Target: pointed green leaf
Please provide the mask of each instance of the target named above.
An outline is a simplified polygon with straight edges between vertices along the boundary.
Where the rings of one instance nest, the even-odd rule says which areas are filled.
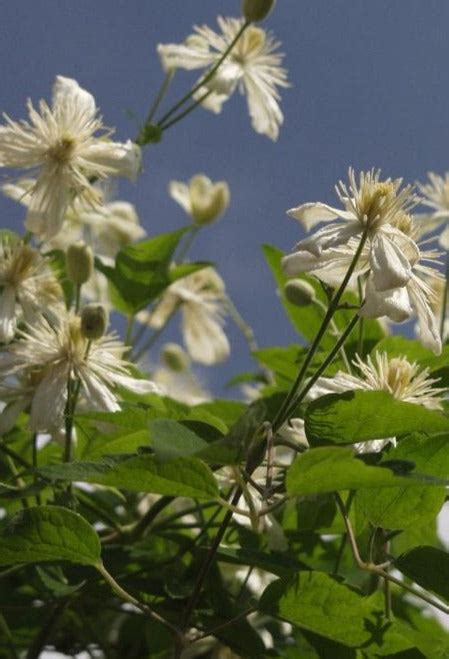
[[[54,506],[41,506],[23,510],[15,515],[8,526],[0,533],[0,565],[9,565],[25,563],[36,563],[50,561],[68,561],[79,564],[97,567],[101,562],[100,554],[101,548],[99,539],[95,531],[85,519],[78,514],[65,508]]]
[[[446,552],[431,546],[421,546],[412,549],[395,560],[395,566],[409,578],[414,581],[424,589],[432,591],[449,602],[449,554]]]
[[[424,431],[430,434],[449,430],[449,417],[440,412],[426,409],[422,406],[397,400],[389,392],[379,391],[348,391],[341,394],[330,394],[313,401],[307,408],[305,418],[305,429],[308,440],[313,446],[327,443],[340,444],[348,444],[375,439],[393,437],[416,431]]]

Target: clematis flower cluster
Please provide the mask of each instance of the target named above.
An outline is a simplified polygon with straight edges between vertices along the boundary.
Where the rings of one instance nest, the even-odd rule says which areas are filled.
[[[320,202],[303,204],[288,211],[289,215],[298,220],[308,231],[323,222],[327,224],[297,244],[293,253],[283,258],[283,269],[290,278],[306,271],[334,288],[340,285],[353,261],[361,241],[363,246],[349,283],[353,287],[358,280],[363,284],[364,296],[359,315],[369,318],[387,318],[394,322],[402,322],[416,315],[418,319],[420,338],[423,344],[437,354],[441,352],[441,339],[432,305],[434,301],[432,282],[442,277],[434,267],[438,262],[438,252],[421,248],[417,242],[419,232],[410,213],[418,201],[411,186],[402,186],[402,180],[380,179],[380,171],[361,172],[357,179],[354,170],[349,169],[349,185],[340,182],[335,189],[344,208],[336,208]]]

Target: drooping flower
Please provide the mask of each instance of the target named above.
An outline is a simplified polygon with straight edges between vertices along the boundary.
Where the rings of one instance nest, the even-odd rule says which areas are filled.
[[[0,353],[0,374],[4,379],[19,376],[24,371],[33,371],[35,384],[31,403],[30,428],[34,431],[43,431],[55,429],[62,426],[67,399],[68,381],[79,381],[85,409],[96,409],[113,412],[120,409],[116,387],[123,387],[133,392],[143,394],[157,391],[156,385],[151,381],[132,377],[129,371],[130,365],[123,357],[127,348],[112,334],[90,341],[82,334],[80,318],[66,311],[50,323],[45,317],[41,317],[32,325],[28,325],[20,334],[19,340],[11,344]]]
[[[211,365],[225,360],[230,355],[230,348],[228,340],[222,328],[224,321],[224,313],[225,289],[223,280],[213,268],[207,267],[177,281],[172,284],[163,295],[161,300],[152,313],[142,312],[136,316],[142,322],[146,322],[155,329],[159,329],[164,326],[173,313],[180,307],[182,315],[182,332],[184,342],[189,353],[193,360],[206,365]]]
[[[438,237],[439,244],[445,249],[449,251],[449,171],[442,177],[430,171],[428,174],[429,182],[424,184],[418,184],[419,189],[423,197],[420,202],[431,209],[430,212],[416,215],[416,221],[421,227],[423,233],[431,232],[439,228],[445,227]]]
[[[280,44],[262,28],[250,24],[206,87],[197,92],[199,97],[209,90],[210,94],[202,103],[205,108],[217,113],[221,112],[223,104],[234,92],[237,88],[247,96],[248,108],[254,130],[259,133],[266,135],[273,140],[277,140],[283,120],[283,115],[279,105],[279,97],[278,87],[288,87],[287,72],[281,65],[284,56],[277,51]],[[221,32],[217,33],[206,25],[194,27],[195,33],[180,44],[159,44],[158,51],[164,70],[179,68],[190,70],[205,68],[207,72],[220,58],[230,45],[243,25],[243,19],[217,17],[217,21]]]
[[[228,184],[224,181],[220,181],[213,183],[206,175],[198,174],[190,179],[188,184],[178,181],[171,181],[169,188],[169,192],[172,198],[184,209],[186,213],[192,217],[194,223],[198,225],[210,224],[216,220],[226,209],[229,204],[230,195]]]
[[[44,311],[51,313],[53,307],[59,307],[63,305],[63,297],[62,290],[46,259],[42,257],[37,250],[23,243],[4,238],[0,240],[0,342],[8,342],[12,340],[16,333],[18,323],[22,321],[33,322],[36,316]]]
[[[432,410],[441,410],[444,397],[447,393],[447,389],[434,387],[438,380],[429,376],[429,369],[420,367],[416,362],[411,362],[404,356],[390,357],[384,352],[375,352],[373,358],[369,355],[364,362],[358,355],[353,363],[359,372],[359,376],[340,371],[332,378],[319,378],[308,394],[308,399],[312,400],[331,393],[339,393],[351,390],[385,391],[391,394],[395,399],[425,407]],[[354,446],[359,453],[374,452],[379,451],[390,442],[395,442],[394,438],[388,438],[358,443]]]
[[[211,400],[211,396],[205,390],[197,379],[190,367],[190,359],[188,354],[179,345],[170,343],[163,346],[161,353],[161,365],[152,374],[152,378],[159,388],[162,394],[187,405],[197,405]]]
[[[90,179],[103,179],[113,176],[136,177],[140,163],[140,150],[130,141],[123,143],[114,142],[109,139],[111,131],[106,131],[98,114],[93,96],[79,86],[75,80],[57,75],[53,88],[53,102],[50,108],[44,100],[40,101],[38,110],[28,101],[29,121],[16,122],[5,115],[6,124],[0,128],[0,163],[6,167],[29,170],[36,175],[36,180],[29,192],[29,206],[25,228],[42,238],[51,238],[60,231],[66,210],[76,197],[80,197],[93,208],[98,207],[99,199]]]
[[[345,209],[335,208],[321,202],[304,204],[287,212],[290,216],[300,221],[308,230],[323,222],[332,222],[298,243],[293,253],[283,258],[283,268],[287,275],[292,276],[304,271],[317,273],[322,270],[333,270],[335,265],[340,266],[347,261],[348,256],[352,259],[363,234],[367,230],[367,242],[356,269],[355,278],[370,269],[376,291],[385,291],[405,285],[410,278],[412,265],[419,257],[419,250],[414,240],[399,229],[394,223],[404,217],[416,202],[411,186],[401,187],[402,179],[380,181],[380,171],[361,172],[358,183],[353,169],[349,169],[349,186],[340,181],[336,191]]]

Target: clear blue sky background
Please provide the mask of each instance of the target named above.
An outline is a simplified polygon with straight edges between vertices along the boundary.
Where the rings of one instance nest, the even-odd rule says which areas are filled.
[[[226,179],[231,186],[232,204],[226,217],[199,237],[191,254],[216,262],[238,307],[255,329],[260,345],[287,344],[295,337],[281,311],[269,273],[261,257],[260,245],[268,241],[288,251],[300,236],[297,224],[285,216],[285,209],[310,200],[334,201],[333,184],[346,175],[349,164],[357,168],[381,167],[385,175],[402,176],[408,181],[424,178],[429,169],[441,173],[449,168],[448,130],[449,1],[440,0],[279,0],[276,11],[265,24],[282,42],[293,87],[282,94],[285,123],[277,145],[252,131],[243,99],[235,96],[218,117],[201,109],[167,133],[161,145],[149,147],[145,154],[145,171],[137,186],[121,184],[119,194],[136,204],[143,224],[151,235],[183,225],[184,214],[165,193],[171,178],[183,180],[202,170],[214,179]],[[163,78],[155,51],[158,42],[182,41],[196,22],[214,26],[216,14],[239,15],[240,0],[20,0],[2,3],[0,39],[1,108],[14,118],[25,117],[25,99],[49,98],[55,74],[73,77],[95,95],[107,125],[116,126],[118,139],[132,138]],[[234,357],[213,375],[207,370],[203,376],[215,386],[252,365],[239,334],[230,328]],[[23,210],[8,199],[0,199],[2,224],[22,230]],[[195,77],[180,72],[173,87],[172,100],[184,92]]]

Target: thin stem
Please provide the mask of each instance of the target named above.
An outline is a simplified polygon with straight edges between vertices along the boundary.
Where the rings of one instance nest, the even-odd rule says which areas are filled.
[[[338,552],[334,569],[334,573],[338,574],[346,546],[348,538],[347,533],[344,533],[342,537],[340,546]],[[355,493],[353,489],[349,494],[346,504],[346,513],[349,515],[350,510]]]
[[[176,257],[176,263],[182,263],[191,247],[194,240],[198,234],[202,226],[197,225],[193,225],[190,229],[185,239],[184,243],[181,247],[179,254]]]
[[[81,294],[81,284],[76,284],[75,289],[75,313],[78,313],[80,308]]]
[[[38,461],[37,438],[37,433],[33,433],[32,440],[32,457],[33,477],[33,481],[35,485],[38,479],[37,478],[36,470],[38,466]],[[36,501],[37,505],[41,505],[41,499],[38,493],[36,496]]]
[[[388,621],[392,619],[392,603],[390,583],[389,579],[384,579],[384,593],[385,611],[385,615]]]
[[[344,278],[339,288],[330,302],[327,312],[303,363],[293,384],[282,405],[278,411],[272,424],[274,433],[280,428],[288,417],[286,413],[292,402],[306,375],[308,369],[318,349],[322,339],[338,307],[341,298],[349,282],[354,271],[368,236],[366,229],[362,235],[360,242]],[[338,341],[338,351],[344,342]],[[344,331],[345,339],[348,333]]]
[[[334,347],[314,374],[309,380],[304,388],[300,393],[291,403],[285,414],[287,420],[298,404],[302,402],[310,390],[318,379],[325,371],[335,358],[341,347],[349,336],[360,319],[359,316],[354,316],[338,340]]]
[[[52,613],[45,619],[45,623],[36,636],[28,650],[26,657],[26,659],[38,659],[43,651],[52,632],[60,617],[63,613],[68,604],[67,599],[57,604],[53,609]]]
[[[7,463],[13,477],[14,482],[18,488],[25,488],[26,486],[17,469],[14,461],[12,457],[8,454],[6,454],[5,459],[6,463]],[[28,508],[29,506],[28,502],[25,498],[21,498],[21,503],[23,508]]]
[[[128,316],[126,333],[125,338],[125,344],[126,346],[130,346],[132,342],[132,334],[135,320],[135,316],[132,314]]]
[[[213,90],[209,90],[202,95],[194,102],[190,105],[183,111],[165,124],[161,124],[160,127],[163,131],[165,131],[180,121],[184,118],[194,110],[210,96]]]
[[[242,26],[228,47],[223,53],[216,63],[203,78],[164,115],[159,122],[159,125],[164,124],[167,120],[170,117],[179,109],[200,89],[211,80],[221,65],[228,56],[244,32],[251,23],[247,20]]]
[[[241,332],[246,340],[249,349],[251,353],[252,353],[258,350],[258,346],[253,329],[251,327],[243,318],[234,304],[230,297],[226,296],[226,307],[231,318],[235,324]]]
[[[441,317],[440,326],[440,332],[441,340],[444,341],[444,329],[447,311],[447,305],[449,289],[449,253],[447,251],[446,256],[445,282],[443,297]]]
[[[334,493],[336,502],[344,521],[346,528],[348,537],[355,562],[360,569],[379,576],[385,580],[391,582],[422,600],[446,614],[449,614],[449,607],[448,607],[428,596],[424,593],[408,585],[387,572],[384,565],[376,565],[372,563],[366,563],[361,559],[354,532],[344,504],[338,492]]]
[[[363,359],[364,354],[364,333],[365,321],[363,317],[362,317],[359,324],[358,343],[357,352],[361,359]],[[362,278],[360,275],[357,280],[358,287],[359,303],[360,307],[362,305],[363,297],[364,297],[363,292],[363,285]]]
[[[344,346],[342,346],[340,350],[340,354],[343,362],[348,373],[351,373],[352,369],[351,370],[351,365],[347,356]],[[338,337],[342,334],[333,318],[330,322],[330,330],[335,337]],[[327,308],[325,304],[320,300],[316,299],[314,303],[318,306],[323,310],[326,315],[327,312]]]
[[[67,399],[64,416],[65,420],[65,443],[63,461],[67,463],[72,461],[72,440],[73,420],[72,397],[72,382],[70,374],[67,383]]]
[[[95,567],[119,598],[128,603],[131,604],[139,609],[154,621],[158,622],[171,631],[171,632],[178,641],[183,641],[183,637],[181,633],[177,628],[164,618],[144,604],[138,600],[117,583],[111,574],[107,570],[102,563]]]
[[[167,318],[165,323],[159,328],[155,330],[143,345],[138,351],[136,355],[132,357],[132,361],[137,362],[147,351],[151,349],[166,328],[178,309],[179,305],[177,304]]]
[[[196,638],[194,639],[193,643],[208,637],[209,636],[213,636],[222,630],[227,628],[236,622],[246,618],[251,614],[257,611],[257,608],[253,607],[246,610],[235,616],[231,619],[221,624],[210,630],[205,632]]]
[[[175,70],[171,68],[166,74],[160,88],[158,93],[153,102],[151,106],[146,119],[135,140],[135,144],[143,145],[144,141],[145,130],[148,125],[151,124],[158,109],[167,92],[175,74]]]

